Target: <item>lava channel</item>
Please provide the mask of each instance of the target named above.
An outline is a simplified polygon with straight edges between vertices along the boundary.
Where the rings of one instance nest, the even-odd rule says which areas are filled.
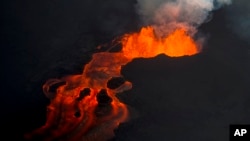
[[[53,140],[73,141],[77,141],[81,140],[86,141],[104,141],[114,137],[114,129],[118,127],[120,123],[124,122],[128,119],[129,113],[127,106],[118,99],[116,95],[132,88],[132,83],[128,81],[125,81],[121,73],[122,67],[136,58],[152,58],[160,54],[164,54],[171,57],[178,57],[197,54],[199,50],[194,40],[187,33],[185,29],[177,29],[173,32],[165,37],[159,39],[155,36],[153,27],[149,26],[147,27],[143,27],[140,32],[128,34],[124,35],[120,41],[122,47],[121,51],[113,53],[109,52],[102,52],[93,54],[92,59],[84,68],[83,73],[79,75],[73,75],[64,77],[60,79],[52,79],[47,81],[43,86],[43,90],[46,96],[50,99],[50,103],[47,107],[47,119],[45,124],[41,127],[28,134],[25,135],[26,139],[34,140],[55,141]]]

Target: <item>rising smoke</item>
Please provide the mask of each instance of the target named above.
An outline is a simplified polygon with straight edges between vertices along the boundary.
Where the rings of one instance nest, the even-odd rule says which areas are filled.
[[[233,5],[226,9],[227,15],[226,14],[227,24],[228,22],[227,26],[232,30],[242,39],[250,43],[249,39],[250,35],[250,1],[248,0],[235,0],[233,4]]]
[[[197,27],[198,27],[203,23],[210,20],[211,15],[210,15],[212,11],[221,7],[225,5],[227,5],[231,4],[231,0],[153,0],[155,1],[149,0],[138,0],[137,9],[139,14],[142,18],[143,24],[148,25],[153,25],[155,30],[156,34],[161,37],[167,35],[174,30],[178,28],[183,27],[188,30],[187,32],[191,35],[192,35],[197,32]]]

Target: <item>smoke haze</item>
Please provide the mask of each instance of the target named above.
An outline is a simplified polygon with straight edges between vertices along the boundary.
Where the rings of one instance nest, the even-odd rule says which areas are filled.
[[[248,39],[249,39],[250,35],[250,11],[249,7],[250,5],[250,1],[248,0],[236,0],[238,1],[234,1],[232,5],[226,9],[227,14],[226,17],[228,24],[227,26],[238,36],[242,39],[246,41],[248,41],[248,43],[250,43]]]
[[[119,95],[121,100],[132,107],[139,117],[125,124],[121,124],[115,133],[117,141],[160,140],[181,140],[186,139],[195,141],[210,140],[228,141],[228,125],[234,123],[244,124],[249,123],[250,115],[249,107],[250,93],[249,83],[250,61],[250,52],[246,52],[250,45],[243,41],[249,40],[250,34],[250,0],[233,0],[229,1],[219,0],[210,0],[206,2],[212,4],[212,8],[204,10],[205,17],[202,26],[196,25],[191,25],[209,37],[202,53],[191,57],[185,57],[178,59],[174,59],[161,55],[153,59],[138,59],[132,62],[124,68],[122,74],[134,84],[133,90]],[[3,0],[2,5],[3,14],[1,52],[1,86],[2,90],[1,115],[2,122],[1,126],[5,129],[1,134],[12,140],[22,140],[23,134],[43,125],[46,117],[46,107],[48,100],[43,93],[41,87],[44,82],[51,78],[60,78],[67,75],[81,73],[83,67],[90,59],[92,54],[99,51],[96,46],[107,42],[118,36],[135,31],[143,25],[156,25],[155,16],[166,4],[172,5],[185,6],[191,7],[190,3],[194,4],[193,0],[184,0],[190,5],[178,5],[179,0],[126,0],[109,0],[105,1],[97,0],[73,0],[69,1],[51,0],[34,1],[30,0],[19,1],[13,0]],[[190,14],[183,12],[178,16],[194,14],[195,9],[186,7]],[[198,22],[193,19],[185,18],[191,21]],[[162,21],[167,24],[172,21]],[[213,20],[210,18],[213,11]],[[171,20],[177,16],[166,19]],[[143,24],[138,24],[139,19]],[[171,15],[170,13],[162,16]],[[202,18],[191,16],[198,19]]]
[[[231,4],[231,0],[174,0],[176,1],[170,0],[158,0],[154,1],[148,0],[138,0],[138,5],[137,5],[139,16],[140,14],[144,25],[145,24],[148,25],[148,24],[152,25],[153,24],[156,31],[156,34],[161,37],[162,36],[166,35],[170,32],[171,32],[177,28],[183,27],[188,30],[188,31],[191,35],[195,33],[196,33],[197,26],[198,27],[203,23],[209,20],[210,20],[210,12],[221,7],[225,5]]]

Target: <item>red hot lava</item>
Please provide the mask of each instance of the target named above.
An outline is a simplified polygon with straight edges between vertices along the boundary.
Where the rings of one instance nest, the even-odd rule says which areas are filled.
[[[85,66],[82,74],[69,76],[59,79],[53,79],[46,82],[43,87],[44,93],[51,101],[47,108],[47,120],[45,125],[26,135],[26,139],[36,139],[50,141],[54,140],[77,141],[81,140],[88,141],[102,141],[110,139],[114,136],[113,130],[118,127],[121,122],[125,122],[128,116],[128,111],[127,106],[116,97],[116,94],[132,88],[132,84],[127,81],[122,82],[119,86],[112,88],[107,85],[111,80],[113,78],[122,77],[121,72],[122,67],[131,61],[136,58],[151,58],[160,54],[164,54],[173,57],[178,57],[188,55],[193,55],[198,53],[198,49],[193,39],[187,34],[185,29],[177,29],[171,34],[163,38],[157,38],[152,27],[143,27],[139,33],[125,34],[121,40],[122,50],[116,53],[104,52],[94,54],[91,61],[87,64]],[[51,90],[54,85],[60,85],[55,91]]]

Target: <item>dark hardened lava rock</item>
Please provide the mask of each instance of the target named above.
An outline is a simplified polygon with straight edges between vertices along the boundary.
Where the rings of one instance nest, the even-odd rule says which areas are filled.
[[[91,91],[89,88],[85,88],[79,93],[79,97],[76,98],[77,101],[81,101],[84,97],[89,96]]]
[[[97,117],[101,117],[104,116],[109,115],[109,114],[112,110],[111,101],[112,103],[112,98],[108,96],[106,89],[102,89],[97,95],[96,97],[97,99],[98,105],[95,110],[95,113]]]
[[[120,86],[125,83],[125,79],[122,77],[114,77],[110,79],[107,84],[107,87],[111,89],[115,89],[119,87]]]
[[[49,88],[49,92],[56,93],[57,88],[61,86],[66,84],[66,82],[65,81],[61,81],[61,82],[56,83],[50,86]]]
[[[106,89],[103,89],[97,94],[96,99],[97,97],[98,106],[101,107],[106,106],[111,104],[112,100],[113,99],[109,97],[107,93]]]

